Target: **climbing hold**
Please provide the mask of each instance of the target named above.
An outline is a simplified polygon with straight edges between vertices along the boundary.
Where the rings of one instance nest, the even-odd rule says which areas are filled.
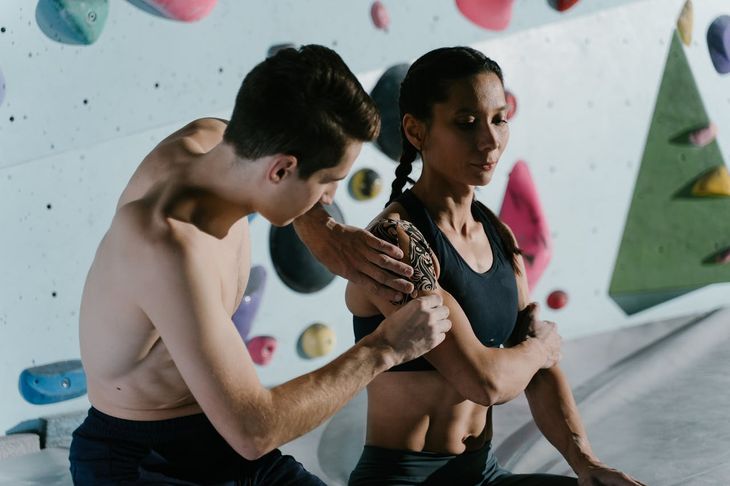
[[[371,169],[366,169],[357,170],[351,177],[348,184],[348,190],[350,195],[357,200],[368,200],[377,197],[381,190],[382,186],[382,181],[378,173]]]
[[[399,104],[400,86],[409,68],[409,64],[397,64],[387,69],[377,82],[371,93],[371,95],[377,106],[381,116],[381,130],[375,145],[386,155],[395,161],[399,161],[402,150],[401,121]]]
[[[456,0],[457,7],[466,18],[475,24],[486,29],[500,31],[507,28],[511,20],[514,0]]]
[[[185,22],[194,22],[200,20],[208,15],[216,5],[217,0],[130,0],[132,4],[137,4],[141,3],[168,19]]]
[[[560,12],[564,12],[574,6],[580,0],[548,0],[548,3],[551,7]]]
[[[277,348],[277,340],[271,336],[256,336],[250,340],[246,341],[246,345],[253,362],[258,365],[265,366],[271,361]]]
[[[688,46],[691,44],[693,27],[693,5],[691,0],[687,0],[684,5],[677,21],[677,28],[680,38],[684,44]]]
[[[282,227],[272,226],[269,241],[270,253],[273,265],[280,279],[292,290],[302,293],[312,293],[320,290],[329,284],[336,277],[315,259],[309,250],[299,238],[292,224]],[[334,204],[323,207],[338,223],[344,223],[344,218],[338,206]]]
[[[298,349],[300,356],[311,359],[326,355],[332,351],[336,343],[336,337],[331,328],[324,324],[320,323],[315,323],[306,328],[300,337],[298,344]]]
[[[33,404],[46,404],[59,402],[78,397],[85,394],[87,390],[85,374],[80,360],[67,360],[29,368],[22,371],[19,377],[19,389],[22,396],[25,400]]]
[[[389,14],[386,8],[381,1],[375,1],[372,5],[370,10],[372,21],[376,28],[383,30],[387,32],[390,21]]]
[[[730,15],[723,15],[714,20],[708,29],[707,36],[707,41],[710,57],[715,68],[718,73],[723,74],[730,72]]]
[[[689,142],[696,146],[702,147],[710,143],[715,140],[717,133],[717,126],[711,121],[708,126],[704,127],[693,132],[689,136]]]
[[[267,274],[265,268],[260,265],[256,265],[251,268],[247,285],[238,308],[232,316],[232,320],[241,337],[245,340],[249,333],[261,302],[266,282]]]
[[[109,0],[40,0],[36,8],[36,17],[38,25],[47,36],[59,42],[71,44],[92,44],[98,39],[102,32],[108,15],[109,7]]]
[[[551,259],[552,245],[549,227],[539,199],[538,193],[533,181],[527,164],[523,161],[517,161],[510,174],[500,213],[500,219],[512,229],[523,256],[529,288],[533,289]]]
[[[566,305],[568,301],[568,297],[567,293],[561,290],[555,290],[548,295],[547,300],[547,305],[552,309],[558,310],[562,308]]]
[[[297,47],[295,44],[291,43],[283,43],[281,44],[277,44],[273,45],[268,49],[267,54],[267,58],[272,57],[282,50],[291,48],[296,49]]]
[[[507,104],[509,108],[506,114],[506,119],[509,120],[516,114],[517,108],[517,100],[515,96],[511,91],[505,90],[505,96]]]
[[[730,174],[725,164],[712,169],[707,172],[694,183],[691,191],[693,196],[703,197],[730,196]]]
[[[726,264],[730,263],[730,246],[717,254],[714,259],[714,263],[719,264]]]

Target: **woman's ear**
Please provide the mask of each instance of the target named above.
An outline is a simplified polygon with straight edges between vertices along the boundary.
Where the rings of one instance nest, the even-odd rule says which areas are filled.
[[[422,148],[426,132],[426,124],[422,121],[409,114],[405,114],[402,121],[403,130],[408,141],[420,152]]]
[[[296,157],[285,154],[276,154],[270,157],[267,173],[267,179],[276,184],[291,176],[296,176],[296,172],[298,164]]]

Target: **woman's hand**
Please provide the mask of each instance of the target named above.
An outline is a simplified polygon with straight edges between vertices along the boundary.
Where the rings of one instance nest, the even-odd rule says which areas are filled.
[[[645,484],[635,479],[624,473],[599,463],[590,466],[584,471],[578,474],[578,486],[646,486]]]
[[[333,273],[364,287],[376,295],[394,301],[401,299],[403,294],[413,293],[413,284],[406,279],[414,273],[411,267],[399,261],[404,256],[401,249],[374,236],[369,232],[359,228],[338,223],[325,212],[323,208],[315,208],[295,221],[295,228],[299,236],[315,257]],[[318,210],[325,215],[317,214]]]

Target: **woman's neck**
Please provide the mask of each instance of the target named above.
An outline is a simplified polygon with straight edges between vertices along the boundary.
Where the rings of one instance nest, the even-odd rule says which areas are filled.
[[[454,183],[425,169],[411,190],[418,199],[422,202],[437,225],[443,230],[452,230],[461,234],[466,234],[474,219],[471,212],[471,206],[474,199],[474,187]]]

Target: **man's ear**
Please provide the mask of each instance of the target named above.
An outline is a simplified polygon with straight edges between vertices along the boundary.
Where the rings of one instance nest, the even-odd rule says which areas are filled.
[[[267,174],[267,179],[275,184],[284,180],[288,177],[296,176],[296,172],[298,164],[297,158],[292,155],[284,154],[276,154],[271,157],[268,167]]]
[[[402,124],[405,135],[409,142],[420,152],[422,149],[426,131],[426,124],[422,121],[407,113],[403,116]]]

